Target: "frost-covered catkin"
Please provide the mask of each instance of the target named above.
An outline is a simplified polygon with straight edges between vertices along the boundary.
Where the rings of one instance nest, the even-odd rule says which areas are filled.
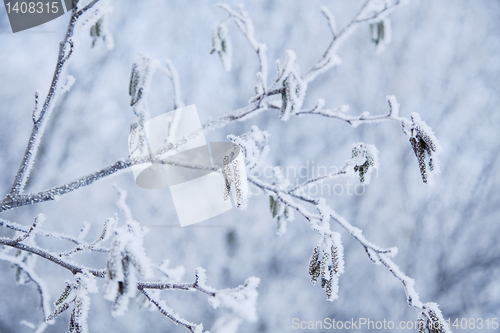
[[[378,150],[374,145],[366,144],[361,142],[353,144],[352,150],[352,154],[351,163],[354,167],[353,168],[354,172],[358,172],[360,182],[364,182],[365,184],[369,184],[371,178],[371,174],[374,169],[379,169]]]
[[[88,313],[90,306],[90,298],[88,294],[97,292],[97,285],[95,279],[87,273],[79,273],[75,275],[76,284],[73,289],[75,290],[74,308],[70,317],[69,330],[70,333],[87,333],[89,332],[87,323]]]
[[[130,298],[135,297],[136,291],[137,276],[148,279],[152,274],[152,270],[150,260],[146,255],[143,248],[143,231],[137,221],[128,221],[126,225],[121,227],[116,230],[112,247],[108,257],[107,267],[106,282],[104,289],[104,298],[113,302],[112,312],[113,316],[121,316],[127,310]]]
[[[294,211],[287,206],[286,204],[282,203],[277,194],[270,194],[270,210],[273,218],[276,218],[277,227],[276,231],[279,236],[281,236],[285,234],[287,230],[287,224],[295,219]],[[289,185],[289,180],[283,176],[282,168],[276,166],[273,170],[276,181],[272,184],[280,189],[285,190]]]
[[[108,51],[114,49],[114,41],[112,36],[108,28],[108,23],[107,25],[108,20],[107,15],[102,16],[95,24],[91,26],[90,31],[90,35],[92,38],[92,43],[91,47],[94,48],[99,39],[101,39]]]
[[[133,64],[132,69],[131,77],[129,85],[129,94],[131,97],[131,101],[130,105],[133,106],[135,105],[145,97],[145,95],[149,88],[154,71],[154,67],[156,63],[146,56],[142,56]]]
[[[293,213],[288,206],[280,202],[278,198],[273,195],[270,195],[270,210],[273,218],[276,218],[277,222],[277,233],[280,237],[285,234],[287,230],[287,222],[290,221]]]
[[[424,332],[435,333],[451,333],[450,329],[441,312],[439,309],[437,304],[433,303],[426,303],[423,308],[423,310],[418,319],[417,318],[419,332],[426,333]]]
[[[269,150],[269,146],[267,145],[269,136],[270,136],[268,132],[260,130],[257,126],[253,125],[251,128],[250,132],[245,133],[240,136],[230,135],[229,134],[227,138],[234,143],[239,145],[244,155],[247,170],[247,174],[252,174],[257,168],[265,157]]]
[[[129,149],[131,158],[142,157],[147,153],[147,149],[143,130],[145,121],[150,118],[149,107],[147,101],[147,97],[153,75],[158,65],[157,61],[146,56],[141,55],[132,66],[131,76],[129,84],[129,93],[131,100],[130,104],[137,119],[130,127],[130,132]]]
[[[338,278],[344,272],[343,247],[340,238],[340,234],[334,231],[332,234],[322,237],[314,249],[309,264],[309,273],[313,285],[321,278],[321,287],[326,290],[327,300],[332,301],[338,298]]]
[[[389,18],[385,18],[377,22],[370,24],[370,30],[372,42],[376,45],[376,50],[378,54],[384,51],[386,45],[387,45],[391,42],[392,36],[391,23]]]
[[[431,128],[424,122],[420,119],[420,115],[416,113],[412,113],[411,116],[412,123],[409,132],[410,136],[409,140],[415,155],[418,161],[422,180],[425,183],[433,184],[433,176],[439,174],[439,166],[437,156],[443,151]]]
[[[295,53],[291,50],[287,50],[287,58],[283,69],[281,75],[284,78],[282,82],[283,89],[281,94],[282,100],[280,115],[281,120],[287,121],[292,113],[300,111],[302,106],[305,94],[306,86],[303,82],[300,73],[299,66],[295,63],[296,57]]]
[[[216,51],[220,58],[223,67],[226,71],[230,71],[232,64],[231,62],[232,58],[232,45],[228,37],[227,32],[227,28],[225,24],[221,24],[215,28],[212,33],[212,42],[213,48],[211,52],[212,53]]]

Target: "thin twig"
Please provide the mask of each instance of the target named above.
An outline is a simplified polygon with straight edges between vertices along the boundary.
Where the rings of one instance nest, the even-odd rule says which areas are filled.
[[[73,10],[65,36],[60,45],[56,67],[53,76],[51,85],[47,96],[38,116],[34,122],[31,134],[23,157],[18,171],[14,179],[9,195],[11,197],[22,194],[34,163],[43,134],[56,102],[63,90],[60,90],[60,79],[64,74],[73,51],[73,34],[76,22],[80,16],[94,6],[100,0],[94,0],[79,11]]]
[[[21,269],[37,287],[37,289],[40,295],[40,302],[43,314],[44,321],[49,315],[50,313],[50,295],[47,288],[45,284],[35,272],[35,271],[26,265],[20,258],[7,255],[7,254],[0,252],[0,260],[8,261]]]
[[[195,333],[196,328],[199,326],[186,320],[179,317],[175,314],[170,312],[171,308],[165,309],[167,307],[165,306],[162,307],[159,303],[159,302],[154,299],[148,294],[144,288],[139,287],[139,289],[146,297],[151,303],[155,305],[162,314],[170,319],[175,323],[182,326],[186,327],[190,332]]]
[[[15,242],[14,240],[2,237],[0,240],[0,244],[12,247],[17,249],[35,254],[43,258],[53,262],[64,268],[68,269],[70,271],[74,274],[81,273],[87,271],[93,275],[97,277],[104,278],[106,271],[105,269],[101,270],[91,269],[66,261],[62,259],[57,256],[52,254],[45,250],[35,247]]]

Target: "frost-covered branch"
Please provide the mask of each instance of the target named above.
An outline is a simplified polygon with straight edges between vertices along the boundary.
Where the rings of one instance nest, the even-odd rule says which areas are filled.
[[[60,233],[56,232],[49,232],[44,230],[38,229],[34,229],[31,234],[37,235],[54,238],[54,239],[65,240],[73,243],[83,247],[88,246],[88,244],[83,241],[65,234]],[[12,230],[20,232],[25,234],[28,233],[29,229],[17,223],[8,221],[0,218],[0,225]],[[90,250],[100,252],[108,252],[107,248],[97,247],[93,246]]]
[[[95,250],[103,252],[109,252],[109,250],[100,248],[96,248],[96,245],[107,240],[110,236],[110,234],[114,228],[118,220],[116,214],[112,217],[107,219],[104,224],[102,233],[99,238],[94,241],[88,245],[81,243],[76,247],[72,250],[58,254],[59,257],[66,256],[70,256],[76,253],[80,252],[84,252],[88,251]]]
[[[160,158],[154,155],[143,158],[130,158],[122,159],[102,169],[63,185],[42,191],[34,193],[12,196],[8,196],[1,201],[0,212],[6,211],[15,208],[39,203],[49,201],[57,200],[63,195],[69,193],[82,187],[88,186],[99,180],[129,168],[132,166],[147,163],[159,163],[201,169],[199,168],[208,168],[187,163],[178,161],[172,158]],[[172,150],[182,144],[180,142],[175,144],[170,144],[166,151]],[[186,138],[182,145],[189,140]]]
[[[53,254],[48,251],[35,246],[31,246],[16,242],[14,240],[2,237],[0,239],[0,244],[14,248],[31,253],[32,253],[52,262],[70,271],[74,274],[83,272],[85,270],[89,271],[93,275],[97,277],[104,277],[105,273],[105,270],[89,269],[85,267],[66,260],[62,259],[57,255]]]
[[[266,44],[261,43],[255,38],[253,22],[248,16],[247,12],[243,8],[242,4],[238,5],[239,13],[231,9],[229,5],[219,3],[216,6],[227,11],[229,18],[233,18],[238,28],[247,39],[258,56],[260,69],[257,75],[259,81],[257,90],[262,93],[266,92],[267,86],[268,64],[266,52]],[[231,68],[230,59],[232,51],[230,42],[227,36],[227,29],[225,26],[228,20],[224,18],[213,32],[213,39],[214,51],[218,51],[225,69],[228,70]]]
[[[56,103],[59,97],[70,88],[75,79],[71,76],[64,77],[74,48],[73,37],[75,26],[81,16],[95,6],[100,0],[94,0],[80,10],[75,6],[72,11],[69,23],[64,39],[60,44],[57,62],[50,87],[44,103],[38,112],[38,93],[35,94],[35,108],[33,114],[33,128],[23,157],[18,171],[16,175],[9,194],[11,196],[22,194],[29,177],[43,134]],[[65,78],[67,83],[60,83]]]
[[[209,301],[212,306],[216,308],[222,305],[231,309],[237,317],[250,321],[254,321],[258,318],[255,310],[257,293],[256,289],[259,283],[259,279],[254,277],[248,278],[244,284],[235,288],[229,289],[217,290],[211,287],[205,285],[205,270],[199,267],[196,270],[194,283],[164,283],[142,282],[138,282],[138,289],[145,295],[148,300],[156,306],[161,313],[177,324],[186,327],[190,332],[197,333],[203,331],[203,325],[197,325],[182,318],[177,314],[163,301],[157,301],[145,289],[166,290],[198,291],[209,296]]]
[[[181,318],[162,301],[156,300],[156,291],[169,290],[200,291],[208,296],[210,304],[215,308],[222,305],[231,309],[239,318],[254,322],[257,318],[255,309],[259,279],[252,277],[247,280],[244,285],[231,289],[217,290],[205,284],[206,276],[202,268],[197,268],[194,283],[175,283],[173,278],[168,277],[156,282],[152,282],[152,266],[143,249],[143,237],[145,230],[134,220],[126,201],[127,192],[115,186],[120,198],[115,202],[125,215],[125,225],[118,227],[118,219],[116,214],[105,222],[102,234],[98,239],[86,246],[80,246],[70,251],[56,255],[34,245],[22,244],[23,240],[34,240],[28,236],[14,239],[0,238],[0,244],[19,250],[20,255],[12,256],[5,250],[0,252],[0,259],[10,262],[27,275],[27,278],[36,284],[41,296],[44,319],[48,324],[73,305],[73,309],[70,319],[70,332],[88,332],[87,320],[90,303],[89,293],[98,292],[94,277],[105,278],[104,298],[113,301],[112,313],[116,316],[123,315],[128,308],[129,299],[137,297],[137,291],[141,291],[152,304],[177,324],[181,324],[193,332],[202,332],[202,326],[191,323]],[[75,277],[75,282],[66,282],[66,288],[56,302],[54,311],[50,311],[49,301],[50,297],[44,283],[36,274],[33,268],[26,263],[26,256],[22,253],[35,254],[70,271]],[[97,243],[105,241],[112,236],[112,246],[109,252],[106,269],[98,270],[79,265],[61,258],[61,257],[92,249]],[[32,227],[28,230],[10,222],[2,221],[6,225],[27,235],[43,232],[38,230],[44,215],[38,215]],[[89,228],[84,225],[78,239],[85,237]],[[166,269],[166,265],[161,264],[161,271],[166,274],[172,270]],[[37,329],[43,330],[46,326],[40,325]],[[149,294],[145,289],[155,289]],[[28,327],[36,327],[32,324],[27,323]]]
[[[17,256],[17,257],[6,254],[0,251],[0,259],[11,263],[23,271],[28,277],[37,287],[37,289],[40,295],[40,302],[43,314],[43,319],[47,318],[50,312],[50,295],[47,287],[42,279],[37,275],[35,271],[24,262],[23,261],[21,256]]]
[[[295,55],[292,51],[288,51],[286,61],[282,69],[278,64],[278,78],[268,90],[260,89],[249,105],[242,108],[206,122],[201,129],[179,138],[174,142],[172,138],[175,134],[175,122],[171,124],[172,129],[165,145],[153,153],[153,156],[143,159],[122,159],[98,171],[61,186],[31,194],[25,194],[13,192],[3,199],[0,206],[0,212],[23,206],[47,201],[56,200],[62,195],[73,191],[83,186],[88,186],[96,181],[138,164],[154,161],[157,161],[157,156],[181,146],[201,135],[202,130],[212,130],[224,127],[234,121],[246,121],[264,111],[276,108],[281,110],[280,116],[284,121],[294,114],[317,114],[346,121],[354,125],[363,122],[375,122],[387,119],[395,119],[394,117],[380,116],[369,116],[366,112],[357,117],[347,116],[341,112],[346,110],[345,106],[332,110],[322,110],[322,103],[318,102],[317,106],[311,110],[307,111],[300,110],[305,91],[305,81],[300,79],[300,74],[295,66]],[[134,66],[131,79],[130,92],[132,99],[131,103],[139,119],[135,127],[140,129],[148,112],[146,96],[150,80],[155,69],[159,68],[168,74],[174,85],[174,105],[179,106],[183,105],[180,95],[180,87],[177,73],[171,63],[167,62],[167,69],[143,56],[144,61]],[[265,65],[264,49],[263,44],[256,41],[254,36],[252,23],[241,7],[239,13],[232,10],[226,5],[221,5],[234,19],[240,29],[259,53],[261,61],[261,74],[264,73]],[[276,107],[272,99],[280,94],[283,101],[281,106]],[[283,79],[284,88],[273,88]]]
[[[341,62],[336,53],[343,42],[363,23],[368,23],[383,19],[404,2],[401,0],[395,0],[391,3],[388,1],[383,1],[382,8],[379,3],[382,1],[371,0],[367,0],[362,6],[355,16],[340,32],[336,33],[334,32],[332,41],[320,59],[302,76],[302,80],[307,84],[314,80],[318,75],[327,71]],[[323,12],[327,18],[332,31],[336,31],[332,27],[332,22],[333,16],[327,14],[323,9]]]
[[[183,326],[193,333],[202,333],[203,329],[203,325],[198,325],[194,323],[188,321],[182,318],[177,314],[169,307],[164,303],[166,302],[157,301],[153,298],[147,292],[144,288],[139,288],[142,293],[148,300],[150,302],[156,306],[160,312],[162,314],[173,321],[177,325]]]
[[[361,229],[354,226],[328,206],[323,198],[315,199],[294,194],[296,190],[321,179],[318,178],[329,179],[329,175],[307,180],[302,184],[291,189],[284,188],[278,184],[290,184],[283,180],[281,175],[277,175],[278,185],[268,184],[252,176],[248,177],[249,182],[261,189],[271,197],[271,210],[275,218],[277,209],[286,212],[286,209],[292,209],[302,215],[310,224],[312,229],[318,232],[323,237],[314,249],[309,268],[313,285],[321,275],[321,284],[326,291],[328,300],[333,300],[337,298],[338,284],[338,278],[343,271],[342,246],[340,240],[340,234],[331,230],[329,220],[332,219],[345,229],[349,234],[361,244],[372,262],[376,264],[385,266],[402,284],[407,296],[407,303],[421,312],[418,320],[422,328],[433,329],[437,332],[451,332],[436,303],[422,303],[419,299],[418,294],[415,289],[415,281],[404,274],[392,260],[397,253],[396,247],[386,249],[372,243],[365,238]],[[295,199],[306,203],[313,204],[317,210],[318,214],[311,213],[300,203],[296,203]],[[346,173],[345,167],[333,176],[341,175]],[[348,162],[346,166],[352,166],[353,163]],[[353,160],[360,156],[354,154]],[[279,209],[279,205],[286,206]],[[281,233],[278,225],[278,233]]]

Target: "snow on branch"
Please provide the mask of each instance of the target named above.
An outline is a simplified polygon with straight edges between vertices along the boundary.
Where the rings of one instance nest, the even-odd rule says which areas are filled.
[[[230,6],[226,4],[219,3],[216,6],[225,10],[229,15],[229,17],[221,21],[218,26],[214,30],[212,36],[213,49],[212,52],[217,51],[221,59],[224,69],[228,71],[231,69],[231,63],[232,47],[227,35],[227,30],[226,26],[228,19],[232,18],[241,32],[247,39],[252,47],[258,55],[260,68],[260,81],[262,85],[260,88],[265,92],[267,84],[268,66],[266,51],[267,48],[265,44],[258,42],[255,36],[253,23],[244,9],[242,4],[238,5],[239,12],[232,10]]]
[[[423,183],[435,184],[433,176],[439,174],[440,170],[438,160],[435,158],[442,153],[442,149],[432,130],[425,122],[420,119],[420,115],[417,113],[411,113],[411,119],[412,123],[409,131],[410,133],[410,142],[413,150],[418,161]]]
[[[69,332],[88,333],[87,321],[90,304],[89,293],[98,292],[95,277],[106,279],[103,290],[104,298],[113,301],[112,312],[114,316],[123,315],[128,307],[129,299],[137,297],[138,289],[145,296],[147,301],[176,323],[184,326],[192,332],[202,332],[202,326],[191,323],[181,318],[162,301],[155,300],[158,294],[153,291],[171,290],[200,291],[208,296],[210,304],[215,308],[221,305],[230,308],[235,316],[244,320],[253,321],[257,320],[256,307],[257,289],[259,278],[251,277],[241,286],[231,289],[218,290],[206,285],[205,271],[201,268],[196,269],[194,283],[182,283],[170,282],[178,280],[185,268],[166,269],[166,262],[160,266],[160,271],[168,276],[167,281],[149,282],[153,276],[152,265],[143,248],[143,237],[146,230],[134,219],[126,201],[126,192],[115,185],[119,195],[117,205],[124,213],[126,220],[123,226],[117,227],[118,218],[116,214],[105,222],[101,236],[93,242],[85,246],[80,245],[71,251],[57,255],[36,246],[33,237],[27,237],[35,234],[51,234],[39,229],[41,223],[42,215],[37,216],[31,228],[27,229],[14,223],[2,220],[2,224],[22,234],[15,239],[0,238],[0,244],[7,246],[6,250],[0,252],[0,259],[12,263],[18,270],[18,283],[35,282],[40,293],[44,318],[47,323],[51,323],[63,312],[73,307],[70,317]],[[34,254],[69,270],[74,274],[74,282],[66,282],[66,287],[56,302],[54,310],[50,310],[50,296],[44,283],[34,271]],[[62,257],[93,248],[97,243],[105,241],[111,237],[112,246],[108,256],[106,269],[98,270],[79,265],[61,258]],[[42,333],[46,325],[39,326],[26,322],[27,325]],[[9,247],[18,250],[15,256],[9,255]],[[67,239],[83,242],[83,235],[80,231],[80,237]],[[83,234],[88,231],[84,223]],[[146,292],[146,289],[155,289],[151,292]],[[20,243],[25,240],[27,244]]]
[[[8,255],[4,252],[0,251],[0,259],[11,263],[19,270],[17,274],[18,278],[21,272],[26,275],[28,279],[34,283],[37,287],[38,292],[40,296],[40,302],[42,310],[44,320],[49,317],[50,309],[50,294],[47,287],[45,283],[38,275],[35,271],[34,267],[34,263],[31,264],[26,262],[26,256],[22,255],[19,253],[15,256]]]
[[[44,131],[58,99],[64,92],[68,91],[75,79],[68,75],[66,84],[61,85],[61,80],[65,78],[65,73],[74,49],[73,35],[76,24],[81,16],[92,9],[97,4],[99,0],[94,0],[86,6],[79,10],[75,8],[72,12],[68,27],[64,38],[60,45],[57,62],[50,87],[44,103],[38,112],[38,93],[35,94],[35,109],[32,115],[33,121],[33,128],[23,157],[18,171],[14,179],[9,195],[14,196],[22,194],[26,185],[32,169]]]
[[[346,121],[354,126],[363,123],[372,123],[388,119],[402,121],[396,117],[388,117],[384,115],[370,116],[366,113],[356,117],[346,116],[347,105],[331,110],[323,110],[324,101],[320,100],[314,108],[308,111],[300,110],[308,83],[312,81],[318,73],[326,68],[326,62],[332,64],[341,60],[333,54],[340,45],[339,40],[347,37],[347,28],[341,31],[329,47],[328,55],[319,60],[320,66],[301,76],[295,64],[295,54],[291,51],[287,52],[287,60],[283,68],[277,60],[277,78],[270,87],[266,89],[267,63],[265,55],[265,45],[255,39],[253,25],[241,6],[238,13],[226,5],[219,5],[226,10],[257,52],[260,60],[260,72],[256,74],[261,86],[256,87],[257,94],[250,101],[249,105],[216,118],[208,120],[203,126],[202,130],[212,130],[224,127],[234,121],[247,121],[264,111],[279,109],[282,120],[288,120],[290,115],[317,114]],[[38,145],[39,129],[34,125],[34,135],[30,138],[27,150],[19,171],[15,178],[11,193],[1,201],[0,212],[27,205],[56,200],[63,195],[128,168],[134,165],[150,162],[157,156],[181,146],[201,135],[201,130],[188,134],[174,142],[168,139],[164,146],[154,152],[152,157],[137,159],[124,158],[91,174],[79,178],[69,183],[53,188],[30,194],[23,194],[21,190],[26,182],[34,157],[33,153]],[[131,132],[138,134],[133,141],[139,148],[144,140],[141,136],[143,123],[148,115],[147,103],[143,95],[147,92],[152,73],[158,68],[170,77],[174,86],[174,105],[179,106],[183,105],[180,95],[180,90],[175,69],[167,61],[167,68],[163,68],[157,61],[141,55],[141,59],[133,66],[129,92],[131,96],[131,103],[138,119],[131,127]],[[74,12],[63,45],[70,45],[75,23],[83,13],[94,7],[96,0],[79,10]],[[382,10],[373,17],[386,15],[403,2],[397,1]],[[109,6],[98,6],[92,13],[97,19],[109,11]],[[58,62],[64,69],[71,53],[66,57],[64,51]],[[59,82],[60,72],[56,71],[53,82]],[[352,26],[364,11],[362,9],[351,23]],[[38,117],[42,123],[44,116],[43,107]],[[280,82],[283,87],[276,87]],[[53,96],[49,100],[51,105]],[[368,1],[363,8],[368,6]]]
[[[297,186],[291,190],[287,189],[289,181],[278,174],[278,183],[268,184],[250,175],[249,182],[261,189],[272,198],[271,203],[273,218],[277,215],[275,210],[293,209],[303,216],[310,224],[312,229],[318,232],[322,237],[314,249],[309,264],[309,274],[314,285],[321,277],[321,287],[325,289],[327,296],[327,300],[331,301],[338,298],[338,278],[344,269],[343,250],[339,232],[332,230],[329,222],[331,218],[345,229],[348,233],[362,245],[371,261],[376,264],[385,266],[402,284],[406,294],[408,305],[421,311],[419,321],[424,329],[434,332],[451,332],[440,311],[435,303],[421,303],[415,288],[415,281],[404,274],[392,260],[397,253],[397,247],[385,249],[368,241],[362,234],[362,230],[352,225],[344,218],[327,205],[324,198],[317,199],[296,195]],[[377,149],[373,146],[360,143],[353,146],[353,155],[339,175],[345,173],[345,168],[355,166],[360,174],[360,179],[364,178],[368,167],[378,167]],[[389,101],[392,106],[391,113],[392,117],[397,117],[399,105],[395,99],[389,97]],[[316,207],[318,214],[311,213],[301,204],[294,201],[299,200],[307,204],[312,204]],[[308,184],[316,180],[310,179],[303,184]],[[276,209],[278,202],[280,206]]]
[[[418,161],[423,181],[429,183],[438,171],[436,157],[442,150],[433,132],[417,113],[411,113],[411,121],[399,115],[399,104],[394,96],[388,96],[389,114],[374,115],[364,112],[358,116],[347,115],[349,107],[345,105],[332,109],[324,109],[325,103],[321,98],[312,109],[302,110],[308,84],[320,74],[342,62],[336,54],[343,41],[362,23],[372,24],[372,39],[378,46],[388,42],[390,35],[388,16],[403,0],[367,0],[356,15],[346,27],[338,32],[333,15],[326,7],[322,8],[333,36],[333,40],[321,58],[306,72],[302,74],[297,64],[295,51],[287,50],[284,64],[276,60],[276,79],[268,86],[267,82],[268,68],[265,45],[255,38],[253,23],[241,6],[235,11],[225,4],[217,5],[229,14],[215,29],[212,37],[213,51],[217,51],[226,70],[230,70],[232,49],[227,32],[227,23],[232,19],[258,55],[260,67],[256,74],[257,82],[254,95],[245,106],[206,122],[202,129],[175,140],[176,119],[170,125],[170,134],[163,147],[143,159],[126,158],[67,184],[35,193],[25,194],[24,190],[45,128],[59,96],[70,89],[75,80],[71,75],[65,76],[65,71],[74,51],[73,33],[77,22],[79,27],[90,25],[92,38],[108,38],[103,19],[110,10],[108,2],[103,0],[101,6],[95,6],[99,0],[94,0],[81,9],[74,7],[65,37],[60,46],[57,65],[49,92],[43,105],[39,106],[38,93],[35,93],[35,106],[32,114],[33,128],[24,156],[9,193],[1,202],[0,212],[19,207],[57,199],[65,194],[138,164],[153,162],[178,165],[178,162],[158,157],[163,153],[186,144],[206,130],[220,129],[234,121],[245,121],[267,110],[279,111],[279,117],[284,121],[295,115],[318,115],[341,120],[353,125],[391,120],[402,124],[403,132],[407,134]],[[112,315],[124,315],[130,299],[136,297],[138,289],[144,295],[147,302],[173,321],[192,332],[201,333],[204,326],[185,321],[160,299],[159,290],[198,291],[207,295],[212,307],[224,306],[233,310],[236,327],[242,319],[255,322],[258,278],[251,277],[241,286],[231,289],[217,290],[205,284],[205,270],[197,268],[194,283],[179,283],[181,270],[174,274],[163,265],[158,268],[165,276],[158,282],[146,282],[154,278],[153,265],[143,249],[143,238],[146,230],[135,220],[126,202],[126,192],[116,187],[119,194],[117,204],[125,216],[125,223],[119,227],[117,214],[105,221],[101,237],[88,244],[84,241],[88,228],[84,227],[78,237],[40,230],[43,215],[37,216],[30,228],[0,219],[0,224],[19,233],[13,239],[0,237],[0,243],[8,248],[0,254],[0,259],[11,262],[17,269],[19,282],[34,281],[41,295],[44,318],[53,319],[73,305],[70,323],[70,332],[88,332],[87,319],[90,302],[89,293],[96,292],[95,277],[105,278],[104,297],[113,302]],[[337,299],[339,278],[344,269],[343,250],[340,233],[331,229],[330,220],[336,222],[361,244],[372,261],[387,268],[403,285],[409,305],[421,311],[418,321],[430,331],[450,332],[436,303],[421,303],[414,287],[414,280],[405,275],[391,259],[397,252],[397,248],[383,248],[368,241],[358,229],[327,205],[325,199],[311,197],[302,193],[310,184],[357,172],[361,182],[368,183],[371,170],[378,167],[378,152],[374,146],[358,143],[353,146],[351,159],[347,161],[345,167],[336,173],[310,179],[292,188],[279,169],[275,169],[275,182],[271,184],[262,181],[255,176],[255,172],[269,149],[267,145],[268,133],[252,127],[251,132],[238,136],[230,134],[229,139],[241,147],[247,162],[248,180],[269,195],[271,214],[277,221],[277,233],[281,235],[286,232],[287,222],[293,220],[295,213],[301,214],[321,237],[314,250],[309,265],[309,272],[312,282],[320,281],[329,301]],[[131,128],[134,145],[144,150],[143,126],[149,115],[147,96],[153,75],[157,69],[167,75],[172,82],[174,108],[183,107],[178,74],[171,61],[165,60],[165,68],[157,61],[143,55],[133,64],[129,88],[132,110],[137,118]],[[66,288],[56,304],[56,309],[49,316],[48,295],[42,280],[35,274],[33,266],[35,255],[69,270],[74,276],[74,282],[67,282]],[[62,258],[80,252],[92,250],[108,253],[107,266],[103,269],[89,268]],[[70,251],[54,254],[34,244],[34,235],[42,235],[70,241],[78,245]],[[109,239],[112,244],[110,250],[97,246]],[[9,248],[17,249],[17,256],[9,256]],[[43,331],[47,325],[40,324],[36,330]],[[313,205],[313,210],[307,209],[306,204]],[[199,166],[184,165],[195,169]]]
[[[333,17],[329,12],[327,8],[323,6],[322,10],[328,21],[330,28],[333,33],[333,38],[327,49],[322,56],[302,77],[303,81],[307,84],[315,79],[318,75],[327,71],[336,65],[341,64],[340,59],[336,54],[340,46],[357,28],[362,23],[368,23],[377,22],[384,19],[394,10],[405,1],[400,0],[388,1],[366,0],[356,15],[342,30],[337,33],[334,23],[332,28]]]

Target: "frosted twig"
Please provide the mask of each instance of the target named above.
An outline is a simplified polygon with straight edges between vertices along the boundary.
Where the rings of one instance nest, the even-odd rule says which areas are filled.
[[[106,220],[104,224],[102,233],[98,239],[97,239],[93,242],[87,245],[81,244],[72,250],[62,253],[58,255],[59,257],[64,256],[69,256],[75,253],[80,252],[93,250],[97,244],[103,241],[108,237],[109,231],[109,224],[111,219],[117,220],[116,214],[114,217]],[[103,252],[109,252],[109,250],[107,249],[97,249]]]
[[[127,192],[115,184],[113,185],[117,192],[118,192],[119,198],[116,202],[116,204],[123,212],[125,216],[126,220],[126,222],[133,221],[133,216],[131,212],[130,208],[126,202],[127,196]]]
[[[0,203],[0,212],[6,211],[15,208],[58,199],[61,196],[85,186],[88,186],[99,180],[135,165],[139,165],[145,163],[158,163],[195,168],[203,168],[203,166],[194,165],[177,161],[171,158],[165,159],[161,159],[154,156],[147,156],[149,157],[132,159],[129,158],[120,160],[104,168],[66,184],[56,187],[35,193],[10,196],[5,197]],[[164,148],[155,153],[159,154],[173,149],[185,143],[199,134],[193,134],[183,138],[174,144],[169,144]]]
[[[300,195],[294,194],[295,190],[286,191],[282,190],[275,186],[263,182],[252,176],[248,177],[249,182],[264,190],[272,192],[277,196],[280,201],[299,212],[310,224],[314,220],[320,220],[322,216],[310,213],[302,206],[293,202],[289,196],[317,206],[320,200],[301,197]],[[339,224],[364,247],[372,250],[378,253],[383,253],[391,255],[395,255],[398,251],[395,247],[387,249],[382,248],[368,241],[362,234],[362,230],[353,226],[341,216],[330,209],[330,216]],[[328,234],[328,232],[321,231],[326,234]]]
[[[165,59],[166,68],[159,66],[157,67],[166,74],[170,79],[172,83],[173,91],[173,101],[174,113],[173,117],[171,121],[168,125],[168,136],[166,140],[166,143],[174,141],[176,137],[177,129],[180,119],[181,113],[174,110],[181,108],[185,105],[181,98],[181,91],[180,82],[179,78],[178,73],[175,67],[169,59]]]
[[[320,74],[333,67],[332,59],[341,45],[354,30],[362,23],[369,23],[387,16],[391,12],[400,5],[402,4],[402,0],[397,0],[392,4],[377,12],[371,16],[367,17],[366,16],[371,4],[373,3],[373,0],[367,0],[362,6],[358,12],[348,25],[344,27],[341,31],[334,35],[330,44],[322,56],[302,77],[305,84],[306,84],[312,81]],[[331,28],[331,21],[327,14],[323,11],[328,20]]]
[[[50,88],[43,105],[37,117],[34,111],[33,116],[34,123],[31,134],[23,157],[21,163],[10,190],[9,196],[15,196],[23,193],[27,181],[30,175],[31,170],[45,129],[56,102],[59,97],[64,91],[60,89],[60,79],[63,77],[68,65],[68,61],[72,55],[73,49],[73,34],[76,22],[81,15],[93,7],[99,0],[94,0],[83,8],[77,11],[76,7],[73,9],[67,30],[64,38],[60,45],[57,63]],[[36,103],[35,110],[38,110],[38,99],[36,96]]]
[[[66,240],[76,244],[80,246],[85,246],[88,244],[68,235],[56,232],[50,232],[46,231],[36,228],[32,233],[32,234],[41,236],[50,237],[61,240]],[[30,230],[29,229],[17,223],[8,221],[0,218],[0,225],[13,230],[21,232],[26,233]],[[104,248],[95,248],[90,249],[94,251],[104,252],[108,252],[108,250]]]
[[[289,190],[288,193],[292,193],[304,188],[305,187],[311,184],[315,183],[319,181],[326,180],[334,179],[342,175],[346,174],[347,165],[337,172],[333,173],[329,173],[329,174],[309,179],[302,183]]]
[[[246,37],[250,44],[257,54],[259,59],[260,72],[262,76],[263,87],[264,93],[266,89],[268,70],[268,65],[266,51],[267,48],[266,45],[257,41],[254,34],[254,29],[252,21],[244,10],[242,5],[239,6],[239,13],[232,10],[229,5],[220,3],[215,6],[223,9],[227,11],[229,15],[233,18],[237,26],[244,36]]]
[[[38,109],[39,95],[38,91],[35,91],[35,105],[32,113],[32,117],[33,123],[37,123],[36,122],[39,116],[38,113]]]
[[[338,214],[329,207],[322,204],[321,213],[326,214],[334,220],[340,225],[354,238],[364,247],[369,257],[374,263],[384,265],[402,284],[406,294],[408,305],[422,311],[422,315],[440,324],[443,332],[451,332],[441,313],[436,304],[432,303],[423,304],[420,300],[418,294],[415,289],[415,281],[403,273],[391,258],[397,254],[397,248],[395,247],[384,249],[368,241],[362,234],[362,230],[353,226],[344,218]],[[321,220],[322,216],[309,213],[300,205],[295,203],[288,198],[294,190],[290,191],[284,190],[276,186],[267,184],[253,177],[249,176],[249,182],[266,191],[271,192],[284,204],[300,213],[311,224],[312,228],[324,235],[333,233],[329,229],[329,225],[320,229],[316,228],[315,220]],[[315,205],[319,207],[321,201],[307,198],[302,198],[298,196],[293,197]],[[311,179],[303,184],[307,184],[316,179]]]
[[[34,270],[26,265],[20,258],[11,256],[4,253],[0,252],[0,259],[11,263],[18,267],[26,273],[30,280],[34,282],[37,287],[38,291],[40,295],[40,302],[43,314],[44,321],[50,313],[50,295],[48,291],[47,287],[42,279],[36,274]]]
[[[166,304],[162,304],[154,299],[148,294],[144,288],[139,288],[139,289],[151,303],[155,305],[162,314],[172,320],[176,324],[183,326],[193,333],[202,332],[196,329],[201,326],[201,330],[203,325],[198,325],[179,317],[178,314],[174,313],[172,309],[167,306]]]
[[[327,7],[323,6],[322,5],[321,10],[322,12],[327,19],[332,33],[334,38],[335,38],[337,34],[337,30],[336,23],[334,17],[331,13]]]
[[[49,252],[40,248],[18,243],[11,239],[0,237],[0,244],[4,245],[35,254],[56,264],[71,271],[73,274],[80,273],[87,271],[91,274],[97,277],[105,277],[105,270],[101,270],[91,269],[73,263],[60,258],[56,255],[52,254]]]
[[[404,288],[407,298],[408,305],[416,308],[422,311],[423,303],[419,299],[419,297],[415,289],[415,281],[404,274],[394,262],[384,254],[378,252],[377,256],[380,261],[396,278],[400,280]]]
[[[21,242],[30,236],[33,231],[37,228],[37,224],[40,222],[44,223],[43,222],[43,221],[45,218],[41,213],[34,218],[34,222],[33,223],[27,232],[23,234],[13,241],[18,243]]]

